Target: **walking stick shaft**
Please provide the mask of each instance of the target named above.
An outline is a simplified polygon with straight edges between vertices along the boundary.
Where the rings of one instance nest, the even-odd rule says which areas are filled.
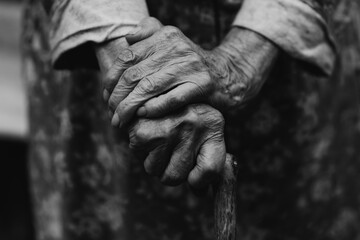
[[[227,154],[225,166],[222,178],[219,182],[215,187],[215,200],[214,204],[215,228],[216,240],[236,240],[236,187],[237,167],[237,163],[232,155]]]

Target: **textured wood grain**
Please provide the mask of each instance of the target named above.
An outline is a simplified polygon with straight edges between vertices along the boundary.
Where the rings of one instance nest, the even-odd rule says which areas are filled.
[[[236,229],[237,197],[237,162],[233,155],[227,154],[225,166],[223,174],[221,179],[219,183],[215,186],[214,215],[215,232],[216,240],[236,240]]]

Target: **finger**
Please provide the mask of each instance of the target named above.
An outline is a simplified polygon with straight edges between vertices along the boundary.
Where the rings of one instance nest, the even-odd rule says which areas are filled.
[[[178,84],[181,84],[181,79],[174,79],[174,76],[178,70],[177,66],[172,65],[165,69],[163,69],[158,72],[148,76],[139,81],[135,88],[126,96],[124,100],[120,102],[116,108],[113,119],[119,121],[112,121],[113,126],[123,126],[132,119],[138,108],[150,99],[159,95],[173,88]]]
[[[150,37],[129,47],[122,50],[114,62],[114,63],[106,75],[104,82],[104,96],[108,96],[111,94],[114,87],[126,69],[136,64],[152,55],[157,52],[157,45],[159,36],[154,35]],[[167,54],[164,51],[163,54]],[[107,101],[106,97],[104,100]]]
[[[117,73],[121,73],[121,77],[117,75],[112,77],[107,78],[108,89],[111,88],[111,90],[107,90],[104,94],[104,99],[109,102],[110,109],[114,111],[118,104],[133,90],[136,85],[141,79],[154,73],[158,71],[166,66],[166,70],[171,77],[176,76],[180,71],[182,75],[187,74],[191,74],[194,72],[187,73],[183,73],[183,69],[187,68],[189,64],[189,60],[188,56],[178,57],[179,58],[174,57],[169,60],[169,52],[164,51],[160,51],[151,55],[140,61],[139,60],[136,53],[133,61],[127,65],[128,68],[124,70],[125,66],[121,67],[121,64],[119,64],[111,70],[114,74]],[[200,79],[203,75],[198,74]],[[115,95],[113,94],[115,90],[117,91]],[[112,85],[115,83],[115,87]],[[120,96],[116,96],[117,93]]]
[[[197,162],[195,167],[193,168],[188,177],[188,182],[190,186],[196,189],[203,189],[209,186],[213,182],[219,178],[221,173],[222,173],[226,155],[225,145],[223,141],[213,141],[209,140],[204,143],[200,149],[199,153],[197,157]]]
[[[185,140],[190,138],[185,138],[184,141],[178,144],[182,145],[176,148],[172,154],[171,159],[160,180],[164,184],[172,186],[175,186],[185,182],[191,170],[195,164],[195,155],[197,151],[196,148],[196,143]]]
[[[140,41],[145,39],[151,36],[156,32],[160,30],[163,26],[160,21],[159,21],[155,18],[151,17],[145,19],[140,22],[138,26],[125,36],[126,39],[129,44],[133,44]]]
[[[130,147],[136,151],[143,150],[150,152],[147,157],[144,163],[144,167],[146,171],[151,175],[157,176],[161,176],[169,161],[174,147],[174,140],[171,136],[174,132],[174,126],[177,126],[179,119],[168,117],[170,118],[158,119],[139,119],[133,122],[129,129],[129,133]]]
[[[169,54],[180,46],[180,48],[188,48],[188,44],[173,44],[176,39],[177,41],[181,32],[177,28],[173,27],[165,27],[158,31],[151,36],[130,46],[130,47],[123,50],[115,62],[114,66],[112,67],[107,76],[104,83],[105,90],[104,91],[104,96],[107,97],[110,95],[115,85],[124,71],[130,66],[135,64],[143,60],[156,53],[160,53],[163,57],[163,62],[169,59]]]
[[[135,65],[130,67],[124,71],[120,78],[117,82],[115,87],[113,89],[110,97],[108,101],[109,108],[114,111],[121,101],[125,99],[134,89],[140,80],[160,70],[162,66],[157,60],[157,56],[152,56]]]
[[[125,48],[120,53],[117,58],[116,58],[114,63],[110,69],[107,73],[104,79],[103,86],[104,90],[103,97],[106,102],[108,101],[109,97],[112,92],[113,89],[121,76],[126,69],[135,64],[136,57],[135,56],[133,52],[129,49]]]
[[[164,116],[171,112],[189,104],[196,102],[201,100],[201,96],[205,94],[199,92],[199,88],[192,82],[188,82],[178,86],[166,93],[150,99],[142,106],[137,110],[137,115],[140,117],[145,117],[152,118]]]
[[[170,146],[172,141],[171,135],[175,134],[174,133],[174,126],[178,125],[180,120],[177,118],[172,118],[168,118],[160,119],[139,119],[135,121],[129,128],[129,137],[130,145],[129,143],[130,148],[137,150],[141,149],[149,152],[157,147],[162,145],[166,143],[166,144]]]
[[[162,144],[151,151],[144,162],[144,166],[145,170],[149,175],[154,176],[162,176],[164,171],[170,160],[172,149],[171,145],[166,144]]]

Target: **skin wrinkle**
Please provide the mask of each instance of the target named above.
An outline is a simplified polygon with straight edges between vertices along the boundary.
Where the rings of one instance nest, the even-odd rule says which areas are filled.
[[[199,142],[201,142],[201,137],[199,130],[195,131],[192,131],[188,129],[186,129],[186,125],[184,130],[179,132],[180,134],[178,141],[174,142],[177,144],[173,150],[174,154],[176,152],[182,152],[184,153],[179,155],[181,155],[185,154],[185,156],[188,155],[193,155],[192,161],[187,163],[187,159],[183,159],[183,165],[188,165],[186,164],[192,165],[192,168],[195,164],[195,156],[196,156],[200,146]],[[196,149],[195,150],[194,152],[188,151],[187,150],[188,148],[192,149]],[[194,141],[189,141],[189,139],[191,139]],[[190,168],[189,171],[191,170]]]
[[[240,61],[236,59],[230,58],[228,66],[230,72],[235,72],[235,75],[230,75],[231,77],[226,83],[226,88],[231,99],[236,103],[239,110],[245,103],[251,99],[256,95],[258,91],[253,91],[257,89],[259,90],[263,84],[266,78],[260,79],[263,81],[258,81],[251,76],[256,75],[256,70],[244,57],[240,57],[244,60]],[[240,67],[242,63],[244,65],[248,67]]]
[[[212,146],[212,144],[210,140],[208,140],[203,142],[203,143],[200,147],[200,151],[198,152],[196,161],[197,163],[195,167],[193,169],[188,176],[188,181],[190,185],[195,188],[202,189],[200,188],[207,189],[203,187],[205,187],[212,182],[217,180],[222,172],[224,167],[224,165],[220,163],[213,160],[211,164],[206,162],[208,156],[205,155],[205,152],[202,152],[206,145]],[[214,146],[222,146],[222,145],[221,141]],[[225,152],[225,149],[222,150]]]
[[[222,111],[228,111],[228,109],[239,109],[239,106],[242,106],[244,102],[253,97],[261,87],[263,82],[262,80],[266,77],[268,69],[263,72],[257,70],[256,59],[251,59],[249,58],[251,51],[251,43],[250,48],[245,51],[238,51],[241,53],[238,59],[233,55],[229,55],[231,58],[223,60],[230,66],[223,68],[230,72],[225,74],[219,74],[223,77],[226,77],[222,83],[224,86],[214,84],[210,86],[208,91],[205,86],[200,83],[195,83],[200,90],[196,89],[198,95],[203,94],[202,91],[207,91],[213,94],[216,90],[220,99],[223,100],[223,106]],[[176,31],[175,28],[168,27],[169,33],[168,31],[167,39],[175,39],[177,38],[183,40],[187,38],[184,35]],[[202,50],[190,41],[186,43],[191,45],[191,49],[198,53]],[[212,97],[203,101],[214,105],[212,106],[216,106],[216,99]],[[190,67],[186,73],[195,77],[198,78],[193,72],[197,71]],[[175,73],[169,73],[169,77],[174,79],[177,73],[181,72],[181,69],[177,69]],[[309,2],[309,4],[317,2],[322,5],[322,1],[303,0],[303,2]],[[239,97],[238,102],[233,101],[232,106],[230,101],[225,101],[235,99]],[[112,20],[117,19],[110,15],[106,15],[105,18],[108,17]],[[179,84],[178,86],[184,85],[190,83],[189,78],[184,84]],[[171,53],[164,49],[166,57]],[[171,43],[173,47],[177,46],[175,41]],[[260,68],[264,65],[263,62],[259,61]],[[257,48],[252,46],[255,55]],[[127,16],[126,12],[123,16],[121,13],[122,18]],[[220,82],[220,78],[216,79],[213,80]],[[220,89],[215,89],[214,85],[216,85]],[[136,1],[130,0],[129,3],[132,3]],[[173,56],[176,56],[176,52],[173,52]],[[147,59],[151,55],[145,55]],[[215,61],[214,66],[219,65]],[[232,50],[228,52],[233,54]],[[126,88],[129,90],[132,88],[128,87]],[[80,19],[73,18],[77,21]],[[134,21],[129,22],[134,24]],[[101,35],[108,35],[106,34],[98,34]],[[191,100],[196,100],[196,97]],[[153,45],[157,45],[157,41],[156,43]],[[258,56],[261,56],[260,52]],[[216,76],[216,73],[212,74]],[[202,89],[201,86],[204,86]]]
[[[204,132],[204,133],[208,131],[208,129],[204,127],[206,126],[201,126],[201,128],[195,128],[198,130],[194,132],[193,127],[190,126],[190,128],[186,130],[186,126],[190,124],[185,124],[184,134],[188,133],[193,137],[189,138],[191,137],[186,136],[181,139],[179,144],[183,143],[181,147],[179,148],[184,148],[185,146],[189,144],[189,140],[191,139],[190,145],[192,145],[194,149],[196,149],[193,154],[196,156],[198,155],[200,147],[206,142],[210,139],[217,137],[217,134],[208,136],[209,137],[202,137],[207,135],[203,135],[197,134],[197,132],[201,133]],[[190,125],[198,123],[199,121],[195,120],[199,117],[203,117],[200,114],[199,116],[195,118],[191,118],[190,122],[192,122]],[[196,112],[195,115],[199,115],[199,111],[196,110],[196,106],[190,111],[195,112]],[[178,168],[183,167],[189,163],[185,161],[185,163],[178,167]],[[213,124],[207,124],[207,127],[211,126]],[[202,111],[203,115],[207,115],[203,113],[205,112],[203,111]],[[179,171],[177,170],[176,170],[174,167],[174,171]],[[186,150],[186,148],[184,152],[188,152]],[[173,173],[167,173],[170,175]],[[221,145],[221,140],[219,142]],[[174,152],[177,150],[176,148]],[[221,132],[220,135],[222,135]]]
[[[141,119],[135,122],[130,128],[129,133],[130,137],[130,141],[133,147],[137,149],[141,147],[138,141],[135,140],[139,139],[142,139],[146,141],[142,141],[144,146],[143,147],[147,147],[153,143],[158,141],[166,143],[167,138],[168,138],[176,133],[175,129],[176,129],[177,125],[179,124],[177,120],[178,119],[172,118],[174,119],[169,119],[165,120],[163,124],[164,128],[156,128],[152,125],[150,121],[146,119]],[[148,136],[151,136],[152,141],[151,142],[147,141],[148,139],[139,138],[139,130],[146,131]],[[168,126],[172,126],[175,128],[174,129],[168,128]]]
[[[199,187],[209,182],[204,177],[209,178],[220,173],[224,163],[226,154],[223,131],[224,125],[224,119],[220,112],[207,105],[196,105],[190,104],[201,101],[216,106],[222,106],[217,108],[225,112],[233,109],[239,110],[246,100],[256,95],[266,77],[266,73],[271,70],[271,62],[275,61],[278,51],[274,44],[257,34],[241,28],[233,28],[222,44],[217,48],[211,51],[207,51],[194,44],[174,27],[165,27],[155,31],[153,35],[130,46],[141,59],[137,59],[134,64],[140,66],[151,59],[151,66],[163,69],[150,77],[140,80],[132,90],[128,89],[128,96],[117,105],[116,114],[122,118],[119,122],[120,127],[131,120],[139,107],[145,106],[149,112],[149,103],[159,100],[151,108],[164,108],[157,110],[159,114],[147,119],[151,125],[143,121],[136,121],[137,128],[145,128],[142,136],[138,136],[141,140],[133,144],[135,148],[140,144],[144,150],[148,145],[154,147],[153,141],[154,139],[150,129],[170,128],[172,132],[161,137],[174,145],[170,152],[181,151],[184,156],[190,153],[197,156],[197,162],[195,167],[181,174],[171,169],[171,161],[179,160],[167,160],[170,173],[165,170],[163,182],[170,185],[180,183],[188,176],[189,183]],[[147,162],[146,168],[152,170],[156,162],[151,158],[162,157],[160,152],[150,150],[148,156],[153,163]],[[140,52],[139,50],[152,54],[150,58],[144,58],[145,54]],[[166,121],[177,117],[178,123]],[[179,114],[175,115],[170,114],[177,109]],[[178,163],[185,168],[188,163]],[[154,49],[161,49],[154,55]]]
[[[205,96],[206,94],[206,90],[205,90],[200,86],[202,85],[200,85],[195,82],[193,82],[189,81],[185,83],[189,84],[193,84],[197,86],[196,91],[200,92],[196,95],[201,96]],[[201,99],[202,99],[202,97],[198,98]]]
[[[219,130],[214,133],[213,135],[210,131],[210,134],[205,137],[202,141],[201,145],[202,145],[207,141],[211,139],[217,139],[217,140],[220,144],[223,138],[224,119],[219,112],[217,115],[216,112],[211,112],[209,115],[209,112],[204,108],[202,108],[196,105],[194,105],[192,109],[195,113],[201,119],[203,119],[202,123],[206,123],[206,127],[205,130],[207,131],[215,129]]]
[[[163,82],[159,80],[161,79],[168,79],[168,81],[171,80],[170,82],[164,89],[160,88],[156,89],[162,91],[170,91],[168,90],[172,88],[173,88],[174,84],[179,85],[183,84],[187,82],[191,82],[188,79],[186,82],[186,76],[189,76],[191,73],[193,78],[194,77],[200,74],[196,70],[201,68],[198,64],[198,58],[196,57],[193,61],[189,61],[189,56],[187,57],[181,57],[181,59],[186,58],[184,61],[186,66],[184,66],[185,69],[187,74],[184,74],[181,72],[175,71],[180,68],[176,64],[174,68],[172,68],[175,69],[174,73],[176,77],[182,74],[182,79],[177,81],[174,81],[170,79],[178,79],[178,77],[173,78],[169,77],[172,74],[169,74],[169,69],[170,70],[166,65],[161,68],[166,69],[167,73],[162,73],[161,71],[161,74],[165,74],[159,78],[159,76],[155,76],[155,74],[150,75],[146,78],[152,77],[155,81],[157,78],[157,82]],[[160,92],[156,94],[157,90],[153,91],[154,89],[148,84],[150,86],[146,87],[146,86],[139,89],[136,86],[133,91],[133,92],[138,95],[142,95],[142,93],[149,93],[151,92],[152,97],[157,97],[155,96],[161,95],[162,92]],[[202,93],[208,91],[204,89],[197,83],[195,83],[196,86],[200,86],[198,91]],[[177,58],[172,57],[170,62],[173,62],[178,63]],[[116,111],[118,114],[127,115],[124,113],[120,110],[117,110]],[[142,87],[142,82],[147,79],[144,79],[139,82],[140,87],[141,85]],[[138,101],[138,103],[142,103],[144,101]],[[195,55],[192,52],[191,56]],[[160,53],[158,57],[162,55]],[[162,66],[165,63],[161,63]],[[129,99],[124,99],[124,101],[125,101]],[[200,77],[199,79],[204,79]],[[150,89],[147,91],[145,90]],[[205,96],[205,93],[204,95],[201,96]],[[193,71],[191,70],[194,69]]]
[[[220,85],[221,92],[216,93],[218,98],[221,98],[225,107],[225,111],[239,111],[245,104],[247,102],[257,95],[267,77],[268,73],[272,68],[271,63],[275,61],[277,54],[278,54],[272,43],[264,44],[264,40],[254,39],[250,34],[245,32],[241,39],[237,34],[230,32],[222,45],[215,50],[216,58],[220,58],[224,71],[216,71],[213,77],[219,79],[215,82]],[[215,56],[210,61],[214,61]],[[262,60],[266,58],[266,62]]]
[[[154,49],[162,49],[155,54],[152,54],[151,59],[164,69],[169,69],[168,65],[179,65],[180,60],[186,62],[185,66],[174,67],[172,71],[168,71],[161,78],[161,84],[173,85],[174,81],[183,83],[187,81],[193,82],[195,87],[187,93],[179,93],[183,96],[186,95],[193,98],[187,100],[182,104],[194,101],[200,99],[204,96],[203,100],[224,112],[229,111],[240,110],[246,102],[255,96],[260,89],[268,73],[272,67],[271,63],[273,63],[278,52],[276,47],[270,41],[251,31],[239,28],[233,28],[220,46],[216,49],[212,51],[206,51],[194,44],[188,39],[177,29],[173,27],[163,27],[148,38],[134,44],[130,49],[138,48],[148,54],[153,53]],[[152,91],[149,96],[142,96],[147,100],[160,95],[170,93],[169,88],[158,89],[156,93]],[[124,109],[124,105],[119,104],[117,113],[124,116],[129,114],[129,109]],[[146,103],[138,100],[132,108],[139,108]],[[197,74],[196,72],[208,72],[210,76]],[[143,61],[139,58],[136,62],[141,65]],[[144,60],[144,53],[138,53],[140,58],[141,54]],[[168,73],[171,72],[179,77],[175,77]],[[153,79],[159,79],[159,76],[154,76]],[[202,94],[197,97],[196,92]],[[187,80],[185,76],[191,76]]]
[[[130,129],[131,143],[134,149],[145,149],[154,148],[159,157],[166,152],[172,152],[177,154],[169,156],[169,161],[158,162],[153,154],[149,154],[145,162],[147,171],[152,172],[152,175],[156,174],[163,183],[170,185],[177,185],[184,181],[197,164],[196,160],[201,148],[207,148],[207,143],[215,143],[219,146],[224,145],[223,134],[223,129],[224,123],[220,113],[208,106],[202,105],[190,105],[182,111],[175,113],[163,119],[140,119],[135,122]],[[217,163],[206,163],[204,170],[211,178],[221,172],[222,160],[219,159]],[[161,153],[156,150],[154,141],[159,141],[159,138],[162,143],[167,143],[171,145],[171,150],[168,145]],[[165,168],[162,164],[169,165]]]
[[[146,74],[141,77],[142,78],[134,82],[134,84],[138,83],[140,80],[155,74],[159,72],[161,67],[162,68],[168,69],[172,67],[176,67],[181,68],[182,65],[188,66],[189,64],[188,58],[186,56],[179,58],[175,58],[176,62],[173,61],[173,56],[164,55],[166,56],[164,58],[163,55],[163,50],[162,52],[151,55],[154,56],[160,56],[160,57],[152,59],[149,62],[148,60],[146,66],[149,66],[145,69],[147,69]],[[173,77],[171,78],[176,79],[178,74],[178,71],[174,72],[176,73],[170,74],[172,73],[167,73],[167,75]],[[176,84],[170,87],[167,91],[169,91],[175,87],[176,87],[184,83],[179,83],[181,84]],[[126,89],[126,85],[122,85],[120,93],[121,91],[122,93],[125,87]],[[129,69],[134,68],[139,68],[139,64],[137,65],[129,68]],[[114,109],[116,104],[111,104],[111,109]],[[121,77],[119,82],[124,82],[124,81],[123,77]],[[185,76],[193,72],[186,72],[187,74]],[[132,62],[132,59],[129,61],[127,62]],[[124,76],[126,72],[126,70],[123,75]],[[118,87],[114,89],[114,90],[118,88],[120,88],[120,87]],[[128,95],[128,93],[125,97],[125,99]],[[109,100],[113,102],[115,100]],[[150,58],[145,58],[148,59]],[[196,70],[195,68],[194,71]],[[128,89],[130,88],[129,86]]]
[[[119,100],[114,100],[114,98],[118,97],[114,91],[119,91],[119,93],[124,93],[122,92],[126,91],[127,95],[121,95],[124,97],[121,99],[125,99],[128,96],[130,92],[125,90],[129,89],[130,90],[135,85],[143,79],[144,79],[150,76],[159,72],[163,66],[161,65],[162,63],[157,65],[158,61],[160,63],[160,60],[152,60],[148,61],[148,65],[150,65],[150,67],[145,68],[149,71],[142,71],[143,75],[140,77],[129,86],[128,85],[124,79],[125,74],[128,68],[120,78],[118,84],[121,83],[125,83],[127,84],[122,84],[117,87],[115,87],[109,100],[109,105],[111,110],[115,110],[117,106],[116,104]],[[129,69],[134,68],[139,68],[138,64],[135,66],[129,68]],[[168,66],[172,66],[170,63]]]
[[[161,63],[161,66],[156,66],[158,70],[157,71],[147,75],[148,76],[153,75],[161,70],[160,67],[162,67],[165,69],[170,69],[170,66],[178,70],[173,72],[168,72],[164,75],[169,76],[170,76],[170,78],[174,79],[178,78],[178,74],[181,73],[183,73],[182,67],[181,65],[188,65],[189,64],[186,57],[185,56],[184,61],[172,62],[163,66],[163,63]],[[167,91],[169,91],[174,88],[180,85],[188,83],[193,83],[189,81],[181,81],[183,82],[179,82],[179,83],[170,85]],[[192,73],[196,72],[196,69],[192,69],[195,71],[187,71],[185,75],[183,76],[188,76]],[[180,67],[179,64],[181,64]],[[146,88],[145,91],[146,93]],[[176,82],[175,80],[174,82]],[[195,82],[194,84],[196,84]]]

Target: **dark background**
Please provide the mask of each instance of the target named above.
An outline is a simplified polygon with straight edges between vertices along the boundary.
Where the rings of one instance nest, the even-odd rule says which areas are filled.
[[[360,225],[358,179],[360,166],[358,153],[360,126],[359,77],[360,72],[359,41],[360,37],[358,27],[360,23],[358,3],[354,0],[343,0],[333,15],[336,37],[340,45],[340,64],[341,68],[331,80],[319,81],[315,78],[293,85],[297,89],[287,88],[286,77],[283,81],[283,93],[290,93],[292,98],[302,88],[303,100],[297,103],[301,108],[297,115],[293,113],[291,121],[276,122],[269,126],[277,109],[276,104],[285,105],[281,113],[288,115],[287,107],[294,108],[281,99],[277,102],[265,101],[256,115],[247,122],[246,128],[251,130],[249,134],[260,135],[269,148],[260,149],[256,144],[267,146],[259,141],[259,137],[241,144],[244,148],[238,147],[250,161],[244,166],[242,173],[242,194],[249,198],[243,198],[241,213],[249,213],[241,216],[244,220],[241,224],[249,228],[249,235],[261,240],[267,229],[274,234],[265,239],[342,239],[350,240],[359,239],[358,229]],[[0,176],[1,180],[0,217],[0,240],[33,240],[33,233],[31,205],[29,194],[27,166],[28,136],[26,97],[20,71],[19,41],[21,25],[21,8],[20,1],[0,1],[0,152],[1,160]],[[133,205],[138,209],[138,218],[145,222],[151,231],[146,228],[140,229],[139,234],[149,239],[158,239],[151,223],[155,223],[151,210],[159,210],[143,202],[141,197],[139,202]],[[188,35],[197,35],[187,22],[189,17],[185,19],[173,19],[177,12],[184,12],[184,7],[173,8],[174,13],[162,18],[170,23],[189,30]],[[185,213],[179,211],[170,220],[167,214],[162,215],[162,223],[173,222]],[[153,197],[161,210],[164,204],[155,198],[161,194],[160,189]],[[148,178],[135,178],[150,184]],[[274,89],[273,82],[269,82],[268,89]],[[208,34],[205,39],[197,38],[199,42],[208,40]],[[272,140],[279,135],[280,143]],[[281,148],[288,145],[300,148]],[[142,233],[153,233],[153,238]],[[305,180],[298,184],[294,181],[299,179]],[[197,215],[191,210],[189,216]],[[265,158],[258,152],[271,157]],[[153,11],[161,11],[156,6]],[[291,130],[283,133],[284,128]],[[194,8],[189,6],[189,13]],[[175,203],[179,202],[175,195]],[[179,231],[184,231],[178,225]],[[164,232],[159,227],[158,232]],[[249,153],[241,150],[248,149]],[[152,190],[144,193],[156,192]],[[190,21],[196,22],[197,18]]]
[[[26,165],[26,160],[28,145],[25,139],[7,138],[3,137],[0,141],[1,166],[0,171],[0,187],[1,191],[0,204],[0,240],[33,240],[33,231],[31,211],[31,204],[27,179],[28,177]]]
[[[0,3],[0,157],[1,161],[0,174],[0,240],[33,240],[33,231],[31,209],[31,205],[28,182],[28,176],[26,162],[28,150],[26,98],[24,89],[24,85],[21,79],[21,63],[20,50],[21,14],[22,5],[20,0],[1,0]]]

